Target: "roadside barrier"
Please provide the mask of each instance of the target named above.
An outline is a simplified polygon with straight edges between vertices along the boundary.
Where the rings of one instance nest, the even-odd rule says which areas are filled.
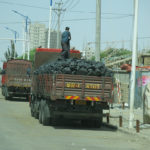
[[[106,121],[108,125],[110,122],[110,118],[112,118],[116,119],[115,118],[120,120],[118,120],[119,124],[119,127],[123,127],[123,122],[128,121],[129,123],[129,120],[123,117],[121,116],[123,115],[116,116],[112,116],[108,113],[107,112],[104,116],[106,117]],[[135,128],[137,133],[141,132],[140,131],[140,121],[138,120],[134,120],[135,124],[134,128]]]

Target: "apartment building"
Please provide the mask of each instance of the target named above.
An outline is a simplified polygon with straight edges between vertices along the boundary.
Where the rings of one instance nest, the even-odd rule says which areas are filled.
[[[46,39],[47,41],[46,36],[46,26],[44,24],[34,23],[36,24],[31,24],[29,30],[30,28],[30,49],[36,48],[40,46],[44,48],[46,48]]]
[[[46,28],[45,24],[35,23],[33,24],[31,24],[30,27],[30,49],[36,48],[38,47],[47,48],[48,42],[48,28]],[[53,30],[51,30],[50,46],[50,48],[57,48],[57,35],[57,31]],[[59,46],[58,48],[61,48],[61,32],[59,32]]]
[[[91,60],[95,55],[94,49],[92,47],[86,46],[84,50],[84,58],[88,60]]]

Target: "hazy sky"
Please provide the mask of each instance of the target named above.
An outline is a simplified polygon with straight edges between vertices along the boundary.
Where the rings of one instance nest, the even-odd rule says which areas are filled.
[[[69,26],[72,35],[71,46],[75,46],[76,48],[80,50],[84,47],[87,42],[95,42],[95,24],[96,0],[62,0],[63,4],[64,2],[63,8],[66,8],[66,11],[62,13],[61,18],[61,31],[63,31],[66,26]],[[12,12],[13,9],[27,16],[31,19],[31,22],[39,22],[45,24],[48,28],[49,10],[49,0],[0,0],[0,38],[10,38],[14,37],[13,33],[5,29],[5,27],[11,28],[19,33],[19,38],[22,38],[23,27],[22,22],[24,21],[22,17]],[[106,48],[107,44],[103,42],[130,40],[132,39],[133,4],[133,0],[102,0],[102,5],[101,12],[102,10],[101,41],[101,45],[102,49]],[[150,0],[139,0],[139,9],[138,32],[138,37],[150,37]],[[4,53],[10,45],[10,41],[0,40],[0,60],[4,60]],[[146,38],[142,39],[139,39],[139,49],[146,48],[150,47],[150,38]],[[107,43],[113,47],[119,47],[123,46],[129,48],[131,42],[121,42],[119,43]],[[22,50],[22,42],[16,42],[17,53],[21,54]],[[53,29],[57,29],[56,22],[57,19],[55,13],[53,13],[53,17],[52,24]],[[53,8],[56,8],[55,2],[59,2],[61,0],[53,0]],[[90,45],[94,47],[94,43]]]

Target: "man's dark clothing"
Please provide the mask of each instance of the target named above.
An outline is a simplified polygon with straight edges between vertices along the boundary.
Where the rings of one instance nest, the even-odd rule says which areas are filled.
[[[27,76],[30,77],[31,72],[31,68],[29,66],[27,69]]]
[[[61,42],[62,50],[61,54],[62,58],[66,59],[69,58],[70,52],[70,44],[71,36],[70,32],[66,30],[66,32],[65,30],[62,34],[62,38]]]

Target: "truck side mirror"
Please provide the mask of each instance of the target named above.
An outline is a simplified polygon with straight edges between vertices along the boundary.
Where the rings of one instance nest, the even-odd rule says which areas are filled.
[[[0,74],[4,75],[6,73],[5,69],[3,69]]]

